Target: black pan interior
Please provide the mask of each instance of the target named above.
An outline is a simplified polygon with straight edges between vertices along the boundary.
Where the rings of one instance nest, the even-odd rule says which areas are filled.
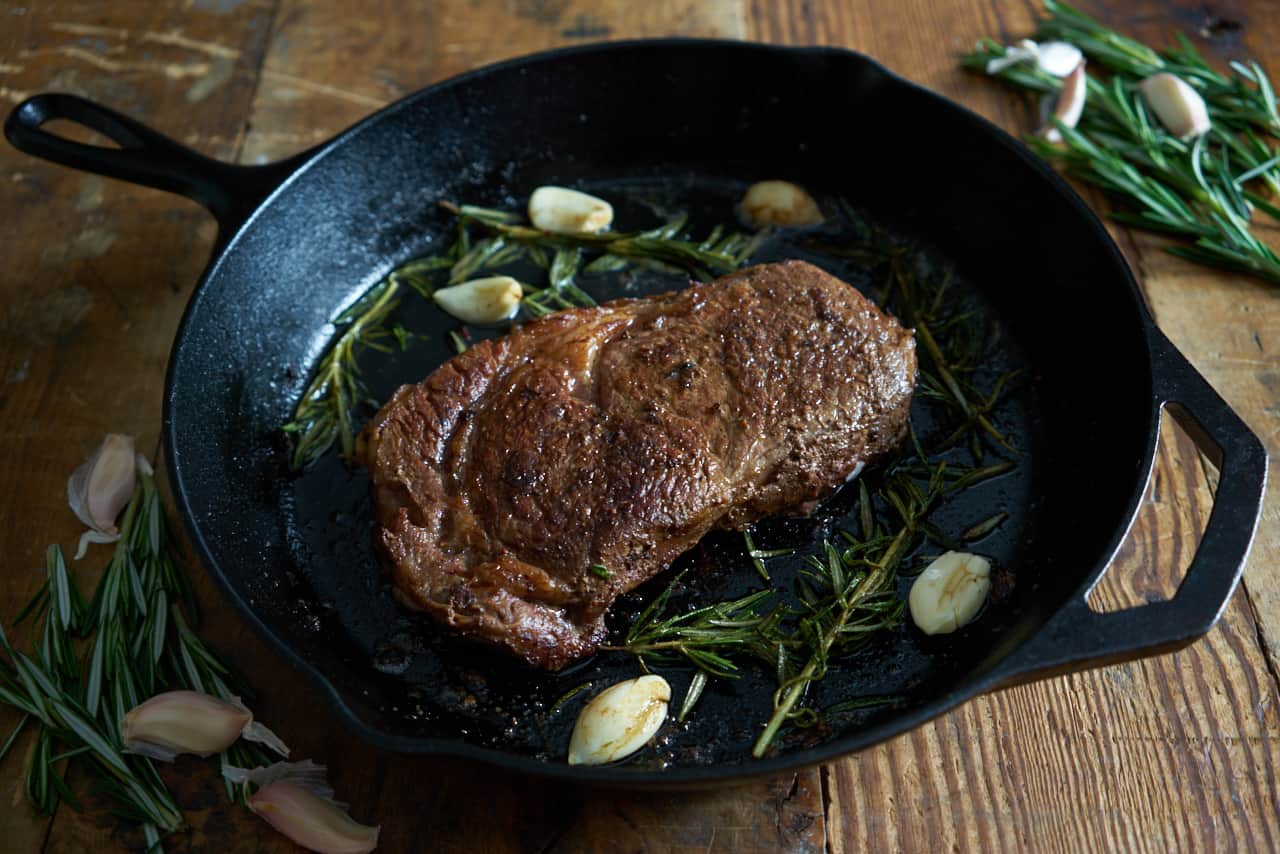
[[[989,370],[1019,366],[1025,379],[1000,417],[1021,449],[1019,470],[944,507],[935,520],[953,532],[1003,509],[1011,519],[974,549],[994,556],[1003,576],[1002,595],[977,624],[950,639],[928,641],[908,627],[874,644],[829,676],[815,699],[819,708],[853,696],[894,695],[895,704],[832,718],[828,727],[789,733],[779,748],[800,757],[818,741],[857,747],[922,714],[941,710],[1039,627],[1110,551],[1140,483],[1151,418],[1151,383],[1138,303],[1094,221],[1010,141],[963,112],[845,52],[666,42],[562,54],[466,77],[410,98],[343,136],[279,191],[234,240],[196,295],[174,351],[169,406],[172,469],[213,570],[273,636],[336,689],[376,742],[403,750],[439,750],[466,743],[559,766],[571,721],[587,692],[553,711],[557,697],[586,682],[598,687],[637,672],[627,658],[604,656],[551,678],[447,639],[393,605],[369,547],[367,480],[330,456],[299,479],[287,472],[287,447],[278,431],[333,330],[327,321],[397,263],[441,247],[449,222],[433,205],[440,198],[516,208],[539,183],[568,183],[619,200],[619,226],[651,225],[679,207],[710,227],[753,180],[783,176],[815,189],[827,201],[843,196],[875,222],[921,246],[927,266],[955,268],[962,292],[1001,328]],[[771,679],[760,673],[710,690],[689,724],[665,729],[660,749],[618,769],[619,774],[749,762],[750,742],[767,713]],[[381,400],[399,383],[418,380],[451,354],[445,333],[454,325],[439,313],[407,302],[402,322],[430,336],[407,351],[366,362],[372,393]],[[691,569],[687,602],[745,591],[759,584],[735,535],[713,534],[679,563]],[[811,548],[852,506],[842,493],[813,518],[765,524],[758,545]],[[668,289],[679,282],[644,275],[625,283],[615,277],[588,287],[600,298]],[[810,257],[862,288],[876,287],[866,270],[830,257]],[[805,248],[782,238],[765,247],[762,259],[803,255]],[[775,582],[785,586],[799,559],[771,561]],[[689,672],[668,672],[679,699]]]

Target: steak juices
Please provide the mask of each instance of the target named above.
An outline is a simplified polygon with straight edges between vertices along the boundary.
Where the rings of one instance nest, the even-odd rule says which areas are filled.
[[[903,439],[916,375],[914,335],[844,282],[803,261],[749,267],[714,282],[648,298],[564,311],[531,322],[501,338],[479,342],[416,385],[402,386],[364,431],[361,454],[371,473],[380,529],[375,536],[390,566],[399,598],[466,636],[505,648],[539,668],[555,669],[593,652],[604,639],[604,614],[617,597],[660,572],[712,528],[739,528],[768,515],[809,512],[853,471],[892,450]]]

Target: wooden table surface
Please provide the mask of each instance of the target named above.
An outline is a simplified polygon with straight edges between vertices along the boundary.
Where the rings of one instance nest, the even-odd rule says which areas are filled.
[[[979,698],[926,726],[853,757],[766,783],[706,793],[663,795],[584,790],[507,776],[468,764],[393,756],[366,747],[335,724],[314,688],[256,642],[196,567],[191,568],[206,610],[205,635],[260,688],[259,712],[304,755],[324,762],[356,817],[383,824],[383,850],[543,851],[988,850],[1280,848],[1280,715],[1277,711],[1280,622],[1280,501],[1273,486],[1243,586],[1209,636],[1180,653],[1033,684]],[[298,152],[425,84],[488,62],[559,45],[637,36],[698,35],[852,47],[1020,133],[1033,126],[1033,109],[1006,90],[958,69],[958,55],[985,34],[1009,41],[1029,34],[1036,3],[1023,0],[448,0],[347,2],[343,0],[115,0],[111,3],[8,0],[0,6],[0,104],[7,108],[32,93],[55,90],[79,93],[129,113],[210,156],[254,164]],[[45,543],[72,545],[80,530],[65,504],[65,478],[106,431],[132,433],[156,457],[166,356],[182,309],[208,256],[214,232],[212,218],[184,199],[59,168],[0,146],[0,507],[0,617],[8,620],[35,590]],[[1115,230],[1161,327],[1280,457],[1280,289],[1187,265],[1159,251],[1158,240]],[[1211,507],[1214,476],[1185,436],[1166,423],[1155,475],[1137,525],[1092,603],[1107,610],[1163,597],[1177,587]],[[1265,0],[1092,0],[1081,5],[1112,25],[1159,44],[1180,27],[1217,61],[1253,55],[1280,76],[1280,18]],[[21,798],[22,748],[0,765],[0,835],[5,850],[82,851],[138,841],[101,808],[34,818]],[[292,848],[257,819],[223,801],[211,765],[181,761],[169,776],[192,826],[172,842],[198,851],[284,851]],[[74,568],[83,586],[91,583],[106,559],[104,549]],[[15,720],[4,708],[0,731]]]

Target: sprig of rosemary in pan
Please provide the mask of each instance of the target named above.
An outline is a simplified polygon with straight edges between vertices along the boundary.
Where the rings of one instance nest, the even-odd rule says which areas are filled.
[[[520,215],[503,210],[441,201],[439,206],[456,218],[453,242],[445,251],[401,264],[332,322],[339,332],[320,361],[283,431],[294,437],[290,468],[301,471],[337,445],[342,456],[349,460],[354,452],[360,411],[375,407],[360,376],[359,356],[365,348],[388,353],[394,339],[403,349],[411,332],[387,324],[408,289],[429,301],[436,287],[461,283],[481,273],[529,263],[548,272],[545,286],[527,288],[521,306],[530,319],[563,309],[596,306],[594,298],[577,284],[578,275],[617,272],[637,264],[707,280],[741,267],[766,237],[764,230],[752,235],[717,227],[700,242],[685,237],[687,219],[683,216],[646,231],[567,235],[542,231],[524,223]],[[462,337],[451,331],[450,338],[458,354],[467,349]]]
[[[35,728],[34,743],[27,765],[25,791],[35,811],[50,815],[60,800],[79,808],[59,768],[65,761],[80,763],[96,781],[98,789],[113,798],[118,814],[140,825],[150,849],[183,823],[181,813],[149,758],[124,753],[120,725],[125,712],[161,690],[190,689],[229,698],[235,693],[229,671],[190,628],[197,615],[190,585],[179,565],[170,526],[152,477],[144,473],[122,520],[120,541],[90,600],[86,602],[68,572],[60,548],[48,547],[45,582],[12,624],[32,623],[32,655],[19,651],[0,628],[0,700],[24,713],[0,749],[1,759],[27,727]],[[257,745],[239,743],[221,756],[221,763],[253,768],[271,760]],[[228,784],[228,795],[240,801],[246,793]]]
[[[842,237],[836,245],[814,246],[816,250],[853,259],[885,275],[880,301],[916,330],[920,353],[919,395],[934,406],[942,427],[929,440],[929,452],[912,428],[904,455],[890,466],[879,489],[871,491],[863,479],[856,511],[859,532],[840,531],[838,542],[824,541],[819,554],[807,555],[796,602],[774,588],[674,615],[668,606],[679,577],[643,611],[617,648],[634,654],[644,667],[688,663],[697,668],[679,712],[683,720],[712,678],[737,678],[748,661],[771,669],[778,681],[773,710],[753,748],[754,755],[763,756],[785,725],[810,725],[820,714],[805,704],[809,688],[826,675],[832,664],[878,634],[901,624],[904,608],[896,593],[896,579],[904,560],[929,540],[944,548],[961,548],[959,540],[981,536],[999,526],[1005,515],[997,513],[953,537],[929,522],[930,512],[946,497],[1014,469],[1010,459],[983,463],[992,450],[1007,457],[1015,453],[1007,437],[995,427],[992,418],[1016,374],[1011,371],[986,385],[976,378],[993,334],[963,300],[953,297],[949,272],[931,276],[913,262],[913,252],[867,224],[848,205],[842,205]],[[942,455],[966,439],[973,458],[972,466],[948,462]],[[762,558],[779,552],[760,550],[746,531],[745,550],[767,581]]]
[[[291,463],[293,469],[300,470],[321,456],[338,442],[343,457],[349,459],[353,453],[357,434],[356,413],[361,406],[369,402],[357,358],[361,349],[366,347],[385,352],[389,350],[387,339],[392,336],[384,323],[397,305],[401,290],[400,282],[393,273],[332,322],[340,331],[319,363],[315,374],[296,406],[292,419],[281,428],[295,437]]]
[[[1026,141],[1038,154],[1085,182],[1100,187],[1126,206],[1111,217],[1133,227],[1175,235],[1190,242],[1166,248],[1170,253],[1202,264],[1239,271],[1280,285],[1280,257],[1249,230],[1255,209],[1280,220],[1273,194],[1280,191],[1280,155],[1267,138],[1280,136],[1280,121],[1274,89],[1259,64],[1231,63],[1229,75],[1213,69],[1185,36],[1178,34],[1177,47],[1160,51],[1111,30],[1062,2],[1043,0],[1048,17],[1040,21],[1036,38],[1073,43],[1110,75],[1108,81],[1089,74],[1085,107],[1076,129],[1058,126],[1064,141],[1058,146],[1034,135]],[[1162,72],[1173,74],[1195,88],[1205,101],[1213,129],[1191,142],[1171,135],[1151,114],[1136,85],[1144,78]],[[1016,63],[995,74],[1016,87],[1053,94],[1063,86],[1061,80],[1029,63]],[[1006,49],[988,38],[962,60],[965,66],[985,73],[989,61],[1006,56]]]

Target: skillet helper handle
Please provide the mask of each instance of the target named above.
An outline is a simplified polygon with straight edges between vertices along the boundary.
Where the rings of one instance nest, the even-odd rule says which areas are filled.
[[[1203,636],[1216,623],[1239,582],[1251,546],[1266,487],[1267,455],[1262,443],[1164,335],[1152,327],[1153,406],[1168,411],[1219,470],[1219,483],[1206,529],[1178,591],[1168,600],[1108,613],[1094,612],[1085,602],[1093,583],[1078,592],[1040,631],[999,666],[999,684],[1017,684],[1052,675],[1174,651]]]
[[[6,139],[20,151],[70,167],[183,195],[206,207],[219,222],[220,242],[225,241],[253,211],[308,155],[261,166],[239,166],[208,158],[121,114],[73,94],[47,93],[29,97],[12,110],[4,125]],[[59,136],[43,126],[60,118],[101,133],[118,144],[119,148],[91,145]]]

